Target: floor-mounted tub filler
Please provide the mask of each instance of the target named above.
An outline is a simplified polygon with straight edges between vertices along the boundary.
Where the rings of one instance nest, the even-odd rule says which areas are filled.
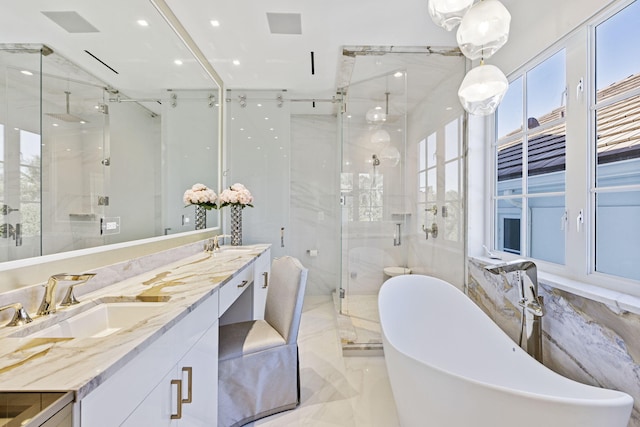
[[[516,344],[477,306],[463,293],[452,285],[437,278],[419,275],[404,275],[391,278],[384,283],[379,294],[379,308],[385,358],[394,397],[402,426],[473,427],[566,427],[570,426],[591,427],[627,427],[634,399],[622,392],[585,385],[557,374],[538,362]]]

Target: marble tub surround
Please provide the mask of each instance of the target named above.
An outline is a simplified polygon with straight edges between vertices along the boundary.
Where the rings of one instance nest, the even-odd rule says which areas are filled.
[[[165,257],[163,265],[127,278],[84,295],[79,305],[73,307],[69,312],[106,301],[126,301],[133,300],[164,301],[162,308],[154,311],[143,321],[102,338],[48,338],[10,337],[18,333],[20,327],[0,327],[0,390],[42,391],[67,390],[76,392],[76,400],[81,399],[112,375],[202,303],[218,291],[219,287],[250,266],[258,256],[268,249],[269,245],[244,246],[240,252],[231,250],[212,253],[199,252],[178,260]],[[66,316],[64,309],[55,314],[38,318],[25,327],[35,329],[47,327],[60,316]],[[126,270],[133,267],[122,266]],[[161,254],[162,258],[170,254]]]
[[[552,281],[546,281],[543,274],[539,279],[539,293],[544,299],[546,313],[542,319],[544,364],[564,376],[580,382],[601,387],[624,391],[633,397],[635,402],[629,426],[640,427],[640,343],[636,337],[640,326],[640,315],[620,308],[623,298],[596,300],[598,293],[578,295],[565,289],[557,289]],[[503,279],[484,270],[486,261],[470,258],[468,265],[469,269],[468,296],[481,308],[517,343],[520,330],[520,308],[517,304],[518,296],[516,275],[509,275],[509,282],[505,283]]]

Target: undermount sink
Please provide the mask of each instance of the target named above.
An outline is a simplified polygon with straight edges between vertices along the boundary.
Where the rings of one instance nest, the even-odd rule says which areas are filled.
[[[113,302],[99,304],[69,318],[59,321],[55,324],[44,329],[25,335],[29,338],[98,338],[110,335],[122,329],[129,328],[159,312],[166,303],[156,302]]]
[[[221,246],[217,251],[224,253],[237,253],[239,254],[252,252],[255,249],[251,248],[247,248],[239,246]]]

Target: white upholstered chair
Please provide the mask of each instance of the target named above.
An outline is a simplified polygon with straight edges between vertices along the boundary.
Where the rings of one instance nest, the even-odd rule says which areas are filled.
[[[308,272],[296,258],[286,256],[274,260],[272,265],[264,319],[234,323],[220,327],[219,342],[219,358],[218,427],[240,426],[263,417],[294,408],[300,403],[300,383],[297,339]]]

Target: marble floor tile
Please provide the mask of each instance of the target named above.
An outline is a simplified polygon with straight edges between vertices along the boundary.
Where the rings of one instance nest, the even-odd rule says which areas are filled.
[[[367,295],[347,295],[342,301],[342,314],[338,314],[338,325],[340,334],[340,338],[343,344],[381,344],[382,342],[377,299],[377,295],[365,294]],[[338,303],[335,299],[334,293],[334,303]]]
[[[390,427],[399,426],[397,415],[383,357],[353,357],[343,358],[333,302],[329,296],[308,296],[305,301],[298,340],[300,355],[301,389],[301,403],[298,408],[256,421],[247,426],[276,427],[301,426]]]

